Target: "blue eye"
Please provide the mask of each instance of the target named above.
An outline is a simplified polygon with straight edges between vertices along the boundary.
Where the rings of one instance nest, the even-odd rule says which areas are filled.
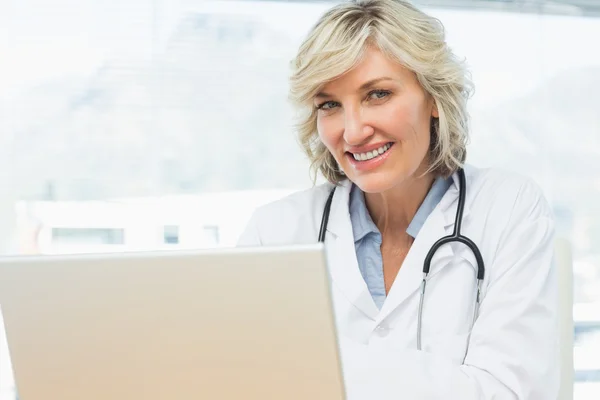
[[[371,99],[377,100],[382,99],[386,97],[390,94],[390,92],[385,90],[374,90],[370,92],[369,91],[368,97]]]
[[[329,101],[322,103],[317,106],[317,109],[322,110],[329,110],[336,106],[337,106],[338,103],[333,101]]]

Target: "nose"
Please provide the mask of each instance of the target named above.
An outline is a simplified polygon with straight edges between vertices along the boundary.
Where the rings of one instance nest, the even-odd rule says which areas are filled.
[[[362,117],[360,108],[353,109],[346,109],[344,117],[344,135],[343,135],[345,142],[352,146],[357,146],[365,143],[373,134],[374,130],[370,125],[366,124],[363,117]]]

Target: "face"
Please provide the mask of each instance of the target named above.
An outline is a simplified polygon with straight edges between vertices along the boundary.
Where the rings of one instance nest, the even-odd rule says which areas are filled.
[[[332,154],[347,177],[366,193],[380,193],[403,185],[417,175],[425,171],[428,166],[427,156],[430,144],[430,129],[432,117],[439,117],[432,97],[423,90],[414,73],[388,58],[377,49],[369,48],[360,64],[350,71],[324,86],[314,100],[317,111],[317,128],[321,140]]]

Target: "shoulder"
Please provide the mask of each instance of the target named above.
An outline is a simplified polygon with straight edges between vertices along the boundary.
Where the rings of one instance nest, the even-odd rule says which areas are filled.
[[[517,259],[530,253],[547,254],[552,253],[555,230],[555,223],[552,209],[541,188],[533,179],[522,174],[497,168],[483,169],[465,168],[467,180],[467,192],[472,191],[467,197],[470,201],[469,234],[473,235],[487,257],[488,264],[497,266],[490,269],[490,278],[502,273],[503,269],[515,264]],[[550,268],[550,265],[538,265],[529,269]]]
[[[327,184],[318,185],[311,188],[293,193],[275,201],[266,204],[256,209],[255,214],[258,217],[266,217],[271,218],[274,216],[279,216],[286,217],[292,214],[306,213],[312,211],[316,206],[321,204],[326,199],[333,187],[333,184],[325,183]]]
[[[464,168],[467,181],[467,191],[471,192],[469,196],[472,202],[472,208],[480,208],[485,207],[490,211],[494,210],[512,215],[516,213],[522,218],[552,217],[552,210],[542,189],[531,177],[519,173],[498,168],[478,168],[469,166]]]
[[[246,228],[240,238],[238,245],[275,245],[311,243],[317,240],[318,225],[326,199],[333,188],[332,183],[325,183],[311,188],[293,193],[282,198],[259,207],[254,211]]]

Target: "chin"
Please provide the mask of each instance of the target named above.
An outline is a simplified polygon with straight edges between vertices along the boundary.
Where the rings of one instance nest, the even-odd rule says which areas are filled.
[[[382,193],[387,191],[402,183],[406,178],[401,174],[395,174],[378,172],[376,173],[363,174],[352,176],[348,176],[349,179],[361,189],[364,193]]]

